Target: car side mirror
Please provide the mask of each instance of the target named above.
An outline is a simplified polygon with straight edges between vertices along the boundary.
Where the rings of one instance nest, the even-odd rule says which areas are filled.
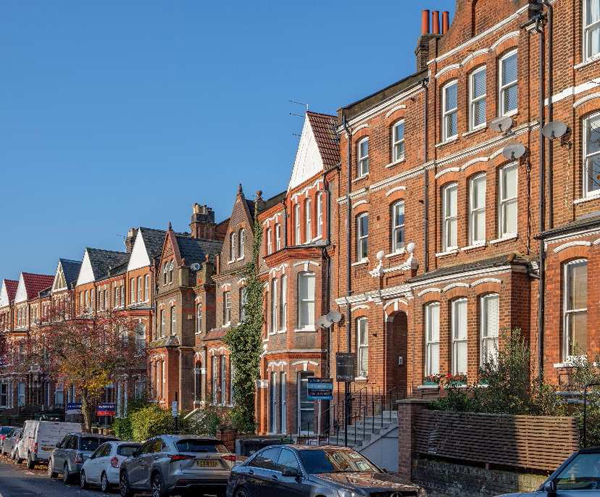
[[[282,476],[287,477],[294,478],[298,478],[302,476],[300,471],[298,469],[294,468],[284,468],[282,472]]]
[[[548,496],[552,496],[556,495],[557,488],[556,483],[554,480],[553,480],[546,482],[543,486],[543,491],[547,492]]]

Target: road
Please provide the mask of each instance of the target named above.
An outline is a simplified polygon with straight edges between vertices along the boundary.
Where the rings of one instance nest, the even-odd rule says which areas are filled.
[[[56,497],[70,496],[107,497],[111,496],[114,497],[119,494],[104,494],[98,491],[81,490],[77,484],[66,486],[59,480],[51,480],[46,474],[46,468],[41,466],[33,471],[25,469],[25,465],[16,465],[15,463],[9,462],[5,457],[0,460],[0,497],[28,497],[33,496]]]

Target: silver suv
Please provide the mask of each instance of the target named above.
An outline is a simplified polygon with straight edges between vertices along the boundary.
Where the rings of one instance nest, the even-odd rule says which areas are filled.
[[[69,484],[74,477],[79,475],[84,463],[99,446],[108,441],[114,441],[119,439],[113,437],[109,437],[97,434],[81,433],[74,433],[65,436],[53,451],[48,464],[48,475],[51,477],[56,477],[58,473],[62,474],[64,483]]]
[[[206,494],[224,496],[230,472],[236,461],[235,454],[230,453],[219,439],[181,435],[163,435],[148,440],[128,459],[121,464],[119,488],[122,497],[132,497],[134,493],[151,491],[153,497],[164,497],[178,494],[193,490],[195,495],[200,496]]]

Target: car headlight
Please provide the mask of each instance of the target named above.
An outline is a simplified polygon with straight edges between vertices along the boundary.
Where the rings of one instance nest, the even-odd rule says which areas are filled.
[[[360,497],[363,495],[361,494],[353,491],[347,490],[338,490],[338,496],[341,497]]]

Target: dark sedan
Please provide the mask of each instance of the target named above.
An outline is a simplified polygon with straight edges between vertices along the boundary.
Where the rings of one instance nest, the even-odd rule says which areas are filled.
[[[227,497],[316,497],[355,497],[372,496],[383,497],[426,496],[424,489],[406,483],[399,478],[384,472],[359,453],[352,449],[332,446],[269,446],[256,453],[243,463],[232,469],[227,489]]]

